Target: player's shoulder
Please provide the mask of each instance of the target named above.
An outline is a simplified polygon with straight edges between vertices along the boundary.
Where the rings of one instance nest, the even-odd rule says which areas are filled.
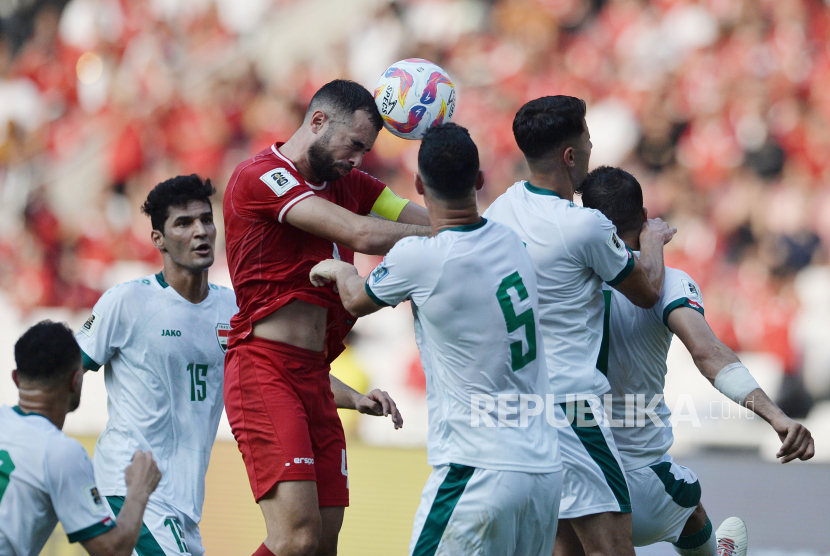
[[[209,286],[212,291],[218,296],[221,302],[227,305],[232,306],[236,311],[237,307],[237,303],[235,293],[232,289],[221,285],[210,283]]]
[[[664,292],[667,296],[678,298],[685,297],[693,301],[702,302],[702,292],[699,286],[693,278],[687,273],[681,270],[670,267],[665,267]]]
[[[120,283],[106,290],[100,299],[99,303],[105,302],[111,304],[127,301],[143,300],[152,297],[163,290],[164,286],[160,283],[158,275],[149,275]]]

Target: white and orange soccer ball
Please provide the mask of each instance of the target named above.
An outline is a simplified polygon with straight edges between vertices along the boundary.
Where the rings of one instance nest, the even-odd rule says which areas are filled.
[[[451,120],[456,106],[456,93],[454,85],[448,74],[436,64],[423,59],[413,58],[400,61],[389,67],[378,80],[374,93],[375,101],[383,119],[385,128],[395,135],[407,139],[421,139],[429,127]]]

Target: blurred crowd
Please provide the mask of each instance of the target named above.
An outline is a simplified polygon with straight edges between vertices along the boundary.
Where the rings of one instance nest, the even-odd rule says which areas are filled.
[[[126,261],[161,261],[147,240],[149,225],[138,209],[150,187],[172,175],[194,172],[211,179],[221,194],[236,163],[296,130],[312,93],[322,84],[338,76],[357,80],[370,89],[388,64],[407,57],[427,58],[447,69],[460,94],[455,121],[469,128],[480,149],[487,182],[479,200],[484,207],[527,171],[512,138],[511,121],[518,107],[531,98],[563,93],[586,99],[594,150],[592,164],[622,165],[641,180],[650,216],[661,216],[680,230],[666,250],[666,264],[688,271],[702,286],[707,319],[718,336],[733,349],[772,354],[787,377],[799,376],[809,362],[813,397],[830,396],[830,357],[825,356],[830,303],[824,295],[830,227],[830,7],[819,0],[360,0],[74,0],[34,5],[28,37],[4,30],[0,53],[0,288],[23,310],[44,306],[89,307],[98,299],[112,265]],[[405,197],[417,198],[412,182],[418,145],[382,132],[363,167]]]

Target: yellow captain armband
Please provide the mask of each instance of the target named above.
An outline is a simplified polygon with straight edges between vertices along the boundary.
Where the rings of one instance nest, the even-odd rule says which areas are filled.
[[[409,200],[399,197],[387,187],[385,187],[374,204],[371,210],[371,214],[393,221],[397,221],[403,209],[409,202]]]

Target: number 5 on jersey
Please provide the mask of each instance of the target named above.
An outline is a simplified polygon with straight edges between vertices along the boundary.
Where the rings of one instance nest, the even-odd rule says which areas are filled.
[[[518,341],[510,343],[511,359],[511,367],[514,372],[524,367],[536,359],[537,352],[535,322],[533,310],[529,308],[517,316],[509,292],[513,288],[521,301],[528,299],[528,292],[518,271],[503,279],[497,291],[497,298],[501,309],[504,315],[508,333],[514,332],[524,325],[528,349],[527,353],[523,352],[522,342]]]
[[[206,382],[208,366],[203,364],[197,364],[191,363],[186,367],[190,374],[191,384],[191,401],[204,401],[206,398]]]

